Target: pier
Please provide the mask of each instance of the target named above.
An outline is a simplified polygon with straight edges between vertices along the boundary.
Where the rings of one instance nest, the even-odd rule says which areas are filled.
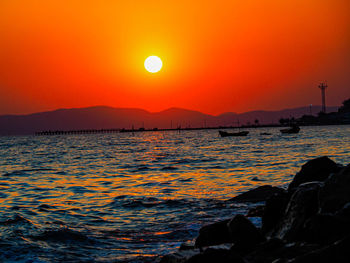
[[[267,125],[253,125],[231,126],[224,126],[206,127],[188,128],[190,127],[184,128],[165,128],[157,129],[159,128],[147,129],[143,128],[135,129],[95,129],[73,130],[57,130],[51,131],[53,130],[35,132],[35,135],[39,136],[62,135],[72,135],[89,134],[112,133],[127,133],[144,132],[148,132],[171,131],[181,131],[204,130],[227,129],[251,128],[274,127],[279,127],[282,125],[276,124],[271,124]]]
[[[53,131],[49,130],[47,131],[43,131],[35,132],[35,135],[39,136],[50,135],[70,135],[89,134],[110,133],[116,133],[120,132],[120,129],[85,129],[83,130],[66,130],[68,131],[61,130],[57,130]]]

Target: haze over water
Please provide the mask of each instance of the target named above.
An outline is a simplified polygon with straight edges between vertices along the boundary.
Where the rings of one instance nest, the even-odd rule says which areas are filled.
[[[72,261],[144,261],[149,257],[175,251],[183,241],[188,241],[195,237],[201,225],[231,216],[236,213],[245,213],[250,206],[246,204],[234,204],[224,201],[244,191],[264,184],[286,185],[305,162],[313,158],[326,155],[338,163],[345,164],[350,163],[350,126],[326,126],[322,127],[303,127],[298,135],[281,135],[278,128],[252,129],[247,137],[219,138],[217,130],[170,132],[156,132],[36,137],[32,136],[16,137],[0,137],[0,261],[43,262]],[[258,135],[267,131],[272,135]],[[254,223],[259,224],[258,219],[253,219]]]

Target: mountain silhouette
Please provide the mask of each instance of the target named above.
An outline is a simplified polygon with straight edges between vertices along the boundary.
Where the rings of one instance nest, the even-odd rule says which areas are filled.
[[[143,109],[131,108],[115,108],[104,106],[93,106],[95,107],[82,108],[62,109],[25,115],[0,115],[0,135],[19,135],[32,134],[38,131],[51,130],[69,130],[92,129],[119,129],[124,128],[129,129],[133,127],[136,129],[143,127],[148,129],[157,128],[176,128],[180,126],[183,128],[189,127],[194,128],[201,127],[224,126],[235,126],[250,123],[254,123],[256,119],[262,124],[269,124],[278,123],[280,118],[288,118],[293,117],[298,118],[305,114],[310,114],[310,107],[302,107],[277,111],[252,111],[238,114],[230,112],[214,116],[196,111],[178,108],[172,108],[159,112],[152,113]],[[312,111],[315,114],[321,111],[321,106],[313,106]],[[336,111],[339,107],[328,107],[327,111]]]

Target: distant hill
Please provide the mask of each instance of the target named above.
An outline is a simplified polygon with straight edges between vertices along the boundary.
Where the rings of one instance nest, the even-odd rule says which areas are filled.
[[[145,110],[133,108],[115,108],[104,106],[96,106],[94,107],[66,109],[37,113],[26,115],[4,115],[0,116],[0,135],[10,135],[33,134],[34,132],[48,130],[75,130],[84,129],[133,128],[137,129],[141,127],[150,128],[175,128],[180,126],[183,128],[187,127],[230,126],[234,126],[251,123],[258,119],[260,124],[267,124],[278,123],[280,118],[298,118],[305,114],[309,114],[310,110],[309,107],[304,107],[274,111],[253,111],[239,114],[235,113],[226,113],[216,116],[210,115],[195,111],[177,108],[171,108],[160,112],[152,113]],[[321,110],[321,106],[313,106],[312,110],[315,115]],[[328,107],[327,111],[336,111],[339,107]]]

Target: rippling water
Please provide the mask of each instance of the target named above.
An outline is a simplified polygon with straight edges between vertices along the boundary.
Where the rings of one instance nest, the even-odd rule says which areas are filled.
[[[350,162],[350,126],[326,126],[322,127],[304,127],[299,135],[281,135],[277,128],[265,129],[252,129],[247,137],[219,138],[217,130],[203,131],[125,133],[121,134],[36,137],[0,137],[0,261],[43,262],[71,261],[106,262],[138,262],[154,261],[153,256],[174,251],[182,242],[193,239],[202,224],[229,217],[236,213],[244,213],[249,207],[245,204],[233,204],[223,201],[243,191],[265,184],[285,185],[307,160],[320,156],[327,155],[339,163],[346,164]],[[272,135],[258,135],[267,131]]]

